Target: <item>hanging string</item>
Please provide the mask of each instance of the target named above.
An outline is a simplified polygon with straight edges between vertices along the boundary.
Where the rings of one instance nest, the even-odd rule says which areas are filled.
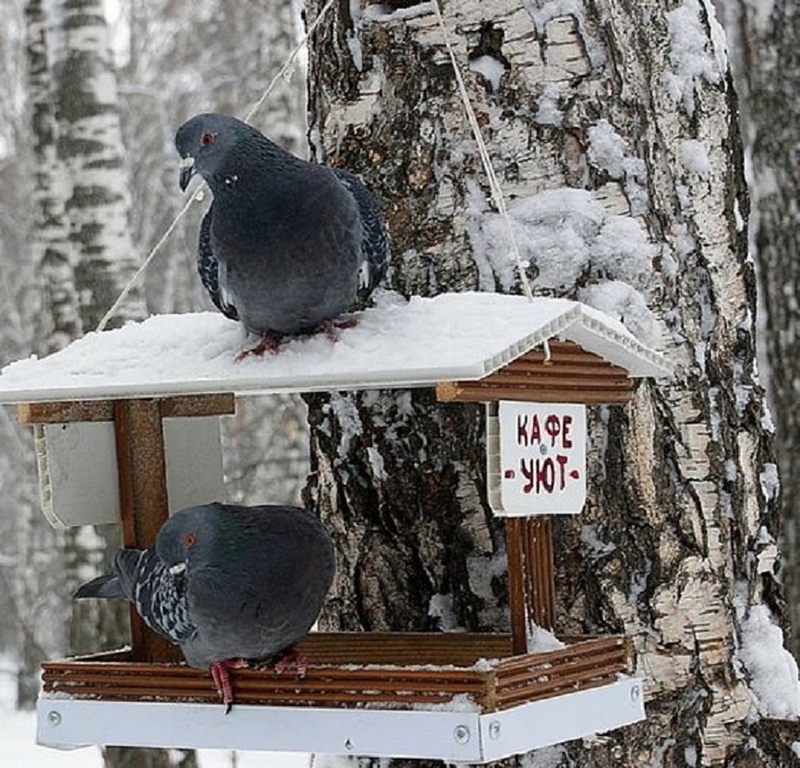
[[[105,329],[109,320],[113,317],[143,273],[149,266],[157,254],[195,201],[202,199],[201,188],[204,182],[200,182],[191,193],[187,201],[175,217],[165,232],[150,251],[145,259],[128,282],[124,287],[115,301],[99,322],[96,330],[101,331]],[[248,122],[266,100],[278,82],[294,64],[297,57],[310,37],[321,22],[336,0],[328,0],[319,13],[316,18],[292,50],[284,63],[272,79],[262,94],[245,116],[244,121]]]
[[[284,74],[292,68],[296,59],[308,40],[336,0],[328,0],[299,42],[292,51],[283,65],[275,75],[260,98],[256,102],[243,120],[248,123],[252,117],[265,101],[278,81],[286,75]]]
[[[513,256],[525,295],[529,300],[533,300],[533,295],[510,220],[501,188],[493,168],[487,146],[483,138],[479,124],[469,98],[468,92],[459,68],[458,63],[440,8],[438,0],[433,0],[433,5],[455,76],[469,123],[478,146],[479,155],[488,178],[492,199],[496,208],[505,222]]]

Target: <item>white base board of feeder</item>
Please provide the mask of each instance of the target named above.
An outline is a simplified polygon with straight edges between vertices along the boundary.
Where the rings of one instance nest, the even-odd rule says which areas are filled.
[[[483,763],[635,723],[645,718],[641,680],[628,678],[607,685],[532,702],[493,713],[447,710],[353,709],[235,705],[227,716],[222,705],[155,702],[124,702],[41,696],[38,702],[37,744],[66,750],[89,745],[108,745],[175,748],[214,748],[433,759],[457,762]]]

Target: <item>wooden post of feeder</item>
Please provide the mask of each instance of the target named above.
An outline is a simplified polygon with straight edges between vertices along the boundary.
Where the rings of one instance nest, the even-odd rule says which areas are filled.
[[[167,417],[205,416],[231,414],[235,409],[233,394],[219,394],[156,398],[142,398],[101,401],[34,403],[20,405],[18,409],[19,423],[38,424],[66,423],[80,421],[113,421],[114,427],[119,484],[122,542],[125,547],[145,548],[153,545],[159,530],[169,513],[163,419]],[[180,650],[148,628],[131,605],[130,615],[131,633],[131,660],[139,662],[157,662],[180,661]]]
[[[114,402],[114,420],[119,480],[122,539],[123,546],[141,548],[153,546],[159,529],[166,520],[169,513],[166,478],[166,463],[162,421],[158,400],[122,400]],[[180,652],[178,648],[149,629],[131,604],[130,616],[132,660],[141,662],[180,661]]]
[[[552,520],[549,516],[511,517],[505,519],[505,528],[508,563],[508,588],[513,654],[523,654],[527,652],[529,627],[533,624],[553,632],[555,596]]]

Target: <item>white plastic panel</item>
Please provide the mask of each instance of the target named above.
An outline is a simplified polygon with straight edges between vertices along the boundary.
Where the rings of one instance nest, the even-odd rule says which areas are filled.
[[[114,427],[111,421],[37,425],[36,446],[42,506],[43,512],[52,526],[62,528],[91,524],[119,523],[120,519],[119,485]],[[171,512],[191,505],[222,499],[223,475],[219,416],[163,419],[168,497]]]
[[[222,499],[223,488],[223,469],[220,433],[220,420],[218,416],[197,417],[165,418],[163,422],[166,457],[166,476],[170,513],[188,506]]]
[[[36,446],[42,506],[45,516],[54,527],[63,528],[92,524],[118,523],[120,519],[120,507],[114,430],[112,422],[76,422],[64,424],[48,424],[37,426]]]
[[[185,748],[216,748],[435,759],[456,762],[482,763],[634,723],[644,718],[642,687],[639,679],[624,679],[613,684],[535,702],[492,714],[457,711],[420,711],[247,706],[236,704],[227,716],[222,705],[127,702],[117,702],[41,697],[38,702],[37,743],[56,748],[71,748],[93,744]]]
[[[480,722],[482,747],[481,762],[493,761],[515,754],[568,741],[632,724],[645,718],[643,689],[640,679],[625,679],[610,685],[572,693],[526,704],[492,715],[483,715]]]
[[[475,713],[431,712],[361,709],[330,709],[299,707],[234,706],[227,716],[223,705],[125,702],[101,702],[89,700],[39,699],[37,744],[59,748],[69,748],[94,744],[176,748],[206,748],[304,752],[419,758],[428,757],[461,762],[480,762],[479,716]],[[456,737],[456,728],[465,728],[468,738]]]

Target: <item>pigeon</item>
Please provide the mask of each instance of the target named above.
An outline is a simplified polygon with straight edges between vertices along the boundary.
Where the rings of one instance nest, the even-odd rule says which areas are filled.
[[[274,351],[284,337],[315,332],[367,300],[386,274],[389,261],[389,235],[377,201],[358,177],[349,172],[302,160],[279,147],[251,126],[235,118],[217,113],[202,113],[191,118],[178,129],[174,143],[181,158],[179,185],[184,191],[193,175],[199,172],[212,191],[213,200],[201,223],[198,242],[197,265],[200,278],[215,306],[229,319],[240,321],[248,333],[262,337],[264,348]]]
[[[306,509],[289,506],[265,505],[247,507],[216,502],[183,509],[169,517],[158,533],[154,548],[117,550],[113,571],[83,585],[74,593],[76,598],[125,598],[132,602],[148,627],[180,647],[189,666],[210,669],[216,687],[229,713],[233,700],[229,670],[277,658],[276,672],[294,664],[300,677],[305,675],[306,661],[292,646],[308,633],[317,617],[334,575],[334,554],[330,537],[320,521]]]

